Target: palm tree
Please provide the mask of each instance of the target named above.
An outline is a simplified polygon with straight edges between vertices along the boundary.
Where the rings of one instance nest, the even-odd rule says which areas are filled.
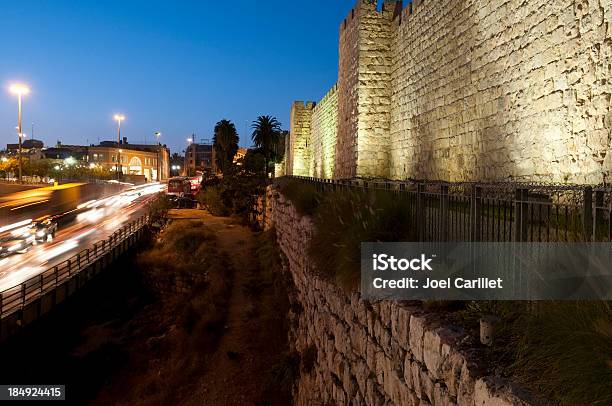
[[[214,130],[213,145],[215,152],[215,163],[222,173],[226,174],[233,162],[234,157],[238,150],[238,146],[239,138],[234,124],[230,120],[223,119],[217,123]]]
[[[252,123],[252,140],[256,147],[260,148],[266,160],[266,175],[269,171],[269,164],[277,158],[278,154],[278,145],[280,141],[281,131],[281,124],[274,116],[260,116]]]

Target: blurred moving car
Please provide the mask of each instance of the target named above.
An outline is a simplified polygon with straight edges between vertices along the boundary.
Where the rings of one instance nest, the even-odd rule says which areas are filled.
[[[0,234],[0,259],[12,255],[26,253],[32,246],[52,240],[54,238],[58,228],[58,224],[55,218],[51,217],[47,217],[30,223],[7,232]]]
[[[52,240],[54,238],[58,228],[57,222],[52,218],[46,218],[46,219],[33,223],[32,228],[35,238],[37,242],[43,242]]]
[[[10,234],[4,237],[0,238],[0,259],[14,254],[22,253],[26,253],[29,249],[31,247],[36,244],[35,234],[30,233],[18,235]]]

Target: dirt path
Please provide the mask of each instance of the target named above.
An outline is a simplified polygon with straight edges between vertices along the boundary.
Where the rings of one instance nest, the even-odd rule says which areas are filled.
[[[277,405],[279,400],[269,399],[270,386],[274,386],[274,382],[270,382],[270,372],[279,359],[286,339],[286,333],[279,323],[279,318],[284,315],[272,313],[283,311],[275,306],[269,306],[276,301],[270,289],[265,289],[259,297],[248,293],[248,285],[258,278],[258,263],[255,252],[256,242],[252,231],[231,219],[215,217],[202,211],[194,210],[182,210],[171,213],[171,217],[197,219],[201,220],[215,232],[221,249],[227,253],[235,269],[233,287],[229,303],[225,331],[219,342],[217,350],[210,359],[204,375],[200,377],[198,387],[192,398],[184,403],[191,405],[237,405],[260,404],[265,400]]]

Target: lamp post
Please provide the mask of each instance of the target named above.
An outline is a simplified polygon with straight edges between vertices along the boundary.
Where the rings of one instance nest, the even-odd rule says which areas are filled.
[[[154,134],[157,140],[156,158],[157,170],[157,182],[161,181],[161,176],[160,169],[161,167],[159,158],[160,156],[159,151],[160,153],[161,146],[160,142],[161,132],[155,132]]]
[[[10,91],[18,96],[18,125],[17,129],[18,133],[18,161],[19,165],[18,174],[18,179],[21,184],[22,181],[22,139],[23,135],[22,126],[22,96],[29,94],[29,89],[27,86],[20,84],[15,84],[10,87]]]
[[[118,126],[117,125],[118,137],[118,143],[117,148],[118,146],[117,165],[117,175],[118,179],[120,179],[122,174],[121,159],[121,151],[120,147],[121,143],[121,122],[125,120],[125,116],[121,114],[116,114],[115,113],[114,118],[117,122]]]

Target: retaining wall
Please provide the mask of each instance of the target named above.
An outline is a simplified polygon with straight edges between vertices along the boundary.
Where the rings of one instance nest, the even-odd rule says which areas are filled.
[[[348,294],[329,281],[318,277],[307,254],[307,248],[314,231],[312,219],[298,214],[292,204],[273,187],[267,189],[265,227],[276,229],[279,246],[287,258],[289,271],[297,289],[297,301],[302,311],[296,315],[296,322],[290,333],[293,348],[304,356],[310,352],[316,354],[312,370],[302,372],[294,394],[296,405],[330,404],[377,405],[385,404],[406,405],[522,405],[527,404],[514,394],[506,383],[478,372],[484,369],[479,359],[480,347],[466,344],[466,334],[442,321],[436,314],[426,312],[416,303],[385,301],[371,303],[361,300],[358,293]]]

